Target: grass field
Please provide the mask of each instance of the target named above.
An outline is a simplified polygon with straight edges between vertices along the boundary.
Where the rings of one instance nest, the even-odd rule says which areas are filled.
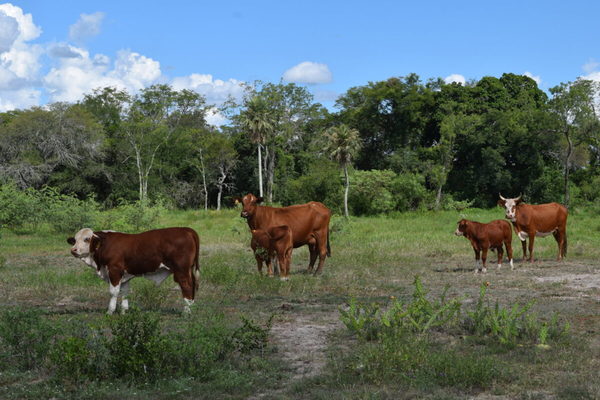
[[[249,246],[249,231],[238,211],[172,211],[162,217],[158,227],[190,226],[201,236],[201,282],[192,318],[179,315],[183,305],[178,288],[170,279],[157,288],[142,279],[133,280],[130,304],[158,318],[162,332],[184,332],[199,323],[204,328],[215,325],[234,333],[238,347],[212,362],[202,373],[172,377],[167,371],[145,382],[100,376],[76,381],[58,377],[55,369],[45,364],[18,369],[5,349],[0,360],[0,399],[84,398],[181,399],[193,398],[316,399],[386,399],[409,398],[456,399],[588,399],[600,398],[600,301],[600,217],[580,209],[571,211],[568,226],[568,253],[565,261],[556,262],[557,246],[552,237],[536,239],[536,262],[521,262],[521,245],[514,236],[515,271],[506,263],[497,271],[494,252],[489,254],[488,274],[473,274],[474,256],[468,240],[452,235],[460,217],[485,222],[504,217],[501,209],[471,209],[460,212],[416,212],[384,217],[342,219],[334,216],[331,225],[332,257],[327,259],[322,276],[305,275],[308,258],[307,248],[296,249],[293,254],[290,282],[259,276]],[[43,321],[56,327],[91,326],[104,333],[120,316],[104,316],[109,298],[107,285],[80,261],[70,256],[66,236],[43,231],[23,236],[4,231],[0,246],[5,261],[0,270],[0,296],[3,310],[41,310]],[[425,334],[397,334],[366,341],[344,326],[339,312],[353,302],[365,305],[374,303],[385,309],[396,300],[411,301],[417,274],[428,292],[427,299],[438,299],[447,285],[447,298],[460,298],[463,316],[475,307],[482,283],[487,282],[487,303],[508,309],[534,301],[529,313],[544,324],[557,312],[561,323],[569,322],[570,330],[566,336],[544,347],[527,339],[507,347],[487,336],[467,334],[459,325],[431,330]],[[255,335],[268,330],[267,346],[246,346]],[[250,327],[240,328],[244,321],[250,321]],[[55,337],[48,345],[58,347]]]

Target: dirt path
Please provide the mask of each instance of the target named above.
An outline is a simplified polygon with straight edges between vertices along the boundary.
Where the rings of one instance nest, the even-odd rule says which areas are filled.
[[[284,312],[273,325],[271,329],[271,344],[277,347],[279,356],[288,364],[290,370],[289,379],[277,390],[257,394],[248,398],[253,400],[258,399],[285,398],[284,394],[291,384],[302,379],[318,375],[326,365],[327,359],[328,336],[332,331],[343,327],[337,309],[323,310],[322,305],[310,306],[302,305],[302,309],[294,305],[285,304],[281,307]],[[318,306],[319,310],[310,310]]]

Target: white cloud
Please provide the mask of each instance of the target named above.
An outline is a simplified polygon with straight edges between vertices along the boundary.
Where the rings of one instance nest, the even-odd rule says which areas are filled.
[[[531,72],[526,71],[523,75],[528,77],[532,79],[536,82],[538,86],[541,84],[542,80],[540,76],[538,75],[536,76],[531,73]]]
[[[589,60],[589,61],[582,66],[582,68],[586,73],[590,74],[594,72],[600,67],[600,63],[592,59]]]
[[[332,74],[326,64],[317,63],[305,61],[289,69],[283,74],[283,78],[285,81],[297,83],[320,84],[328,83],[332,81]]]
[[[48,53],[53,57],[60,58],[81,58],[84,56],[82,50],[73,46],[64,43],[62,44],[58,44],[51,46]]]
[[[50,94],[52,101],[65,101],[74,102],[80,100],[84,94],[89,93],[96,88],[110,86],[126,90],[130,92],[135,92],[156,82],[161,77],[160,64],[156,61],[131,51],[120,51],[112,69],[110,69],[110,61],[108,57],[100,54],[91,58],[86,50],[70,46],[71,52],[80,54],[80,57],[65,57],[60,59],[60,65],[54,68],[43,78],[43,82]]]
[[[41,29],[34,25],[31,14],[24,14],[21,8],[7,4],[0,4],[0,111],[16,108],[29,107],[38,103],[40,96],[40,91],[33,88],[40,67],[39,58],[43,51],[39,45],[31,45],[26,42],[36,38],[40,35]]]
[[[209,74],[190,74],[192,75],[181,77],[177,77],[173,79],[171,84],[175,90],[179,90],[186,89],[193,90],[205,96],[209,104],[217,104],[226,101],[230,96],[238,100],[242,98],[244,90],[242,86],[242,82],[235,79],[230,79],[226,81],[218,79],[213,79],[213,76]]]
[[[11,49],[19,34],[19,26],[17,20],[13,17],[8,15],[0,10],[0,54]]]
[[[81,14],[79,20],[69,28],[69,38],[74,41],[79,43],[83,41],[88,38],[98,35],[100,31],[102,21],[105,15],[103,12],[98,12],[91,14]]]
[[[230,122],[221,112],[216,109],[213,108],[207,111],[206,120],[208,124],[215,126],[221,126],[226,124]]]
[[[466,81],[465,77],[463,75],[457,74],[452,74],[443,79],[446,84],[454,83],[458,83],[462,85],[465,85]]]

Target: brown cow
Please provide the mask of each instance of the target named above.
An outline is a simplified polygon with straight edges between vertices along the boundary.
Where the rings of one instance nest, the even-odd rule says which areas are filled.
[[[281,280],[288,280],[293,245],[292,236],[292,232],[289,226],[283,226],[273,227],[266,230],[258,229],[252,231],[252,235],[251,246],[256,258],[258,271],[262,274],[262,264],[265,260],[268,270],[268,276],[273,277],[273,272],[271,262],[276,255],[279,263]]]
[[[501,268],[503,255],[503,243],[505,246],[512,271],[514,268],[512,246],[511,247],[512,237],[511,226],[506,220],[495,220],[488,223],[482,223],[461,219],[455,232],[456,236],[464,236],[471,242],[475,255],[476,262],[475,265],[475,273],[479,272],[480,253],[482,264],[482,272],[486,273],[486,261],[488,249],[493,249],[497,250],[498,258],[498,268]]]
[[[529,261],[532,262],[534,258],[533,253],[534,241],[536,236],[544,237],[552,234],[557,242],[558,246],[558,255],[557,260],[561,260],[567,254],[567,237],[566,228],[568,213],[567,207],[557,203],[551,203],[536,205],[526,204],[522,202],[522,195],[516,198],[507,199],[499,195],[500,199],[497,204],[505,208],[505,217],[512,222],[515,232],[521,241],[523,250],[523,260],[527,259],[527,238],[529,238]]]
[[[242,203],[243,209],[240,215],[247,220],[248,225],[251,230],[261,229],[266,230],[272,227],[286,225],[292,230],[293,247],[296,248],[305,245],[309,245],[310,258],[308,271],[312,273],[315,261],[319,256],[319,265],[314,273],[315,275],[321,272],[326,257],[331,255],[329,240],[329,225],[331,214],[330,210],[320,202],[311,202],[304,204],[285,207],[272,207],[258,205],[263,201],[262,197],[257,197],[252,194],[248,194],[242,198],[235,200]]]
[[[196,232],[189,228],[170,228],[153,230],[137,234],[128,234],[111,231],[103,231],[95,232],[88,228],[83,228],[73,237],[68,238],[67,242],[72,245],[71,254],[96,270],[97,274],[108,283],[111,296],[108,308],[108,314],[115,312],[118,295],[122,295],[121,311],[125,312],[128,308],[127,296],[129,287],[129,282],[133,277],[143,276],[159,284],[171,274],[180,286],[185,303],[184,312],[189,312],[199,284],[199,238]]]

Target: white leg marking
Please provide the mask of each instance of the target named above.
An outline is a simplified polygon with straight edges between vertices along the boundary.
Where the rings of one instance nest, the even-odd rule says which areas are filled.
[[[483,269],[482,267],[482,273],[486,273],[487,271],[488,270],[484,267]]]
[[[184,307],[184,313],[187,314],[191,313],[191,306],[194,304],[194,300],[189,299],[185,298],[184,297],[184,302],[186,303]]]
[[[121,283],[119,282],[120,283],[115,286],[109,283],[109,291],[111,295],[111,297],[107,313],[110,314],[108,315],[113,314],[116,309],[117,300],[120,290]]]
[[[129,281],[122,282],[124,281],[122,280],[120,292],[121,296],[121,314],[123,314],[129,309],[129,305],[127,297],[129,292]]]
[[[515,270],[514,269],[513,259],[510,259],[510,262],[511,270]]]
[[[502,265],[503,264],[498,264],[498,267],[496,268],[501,269]]]

